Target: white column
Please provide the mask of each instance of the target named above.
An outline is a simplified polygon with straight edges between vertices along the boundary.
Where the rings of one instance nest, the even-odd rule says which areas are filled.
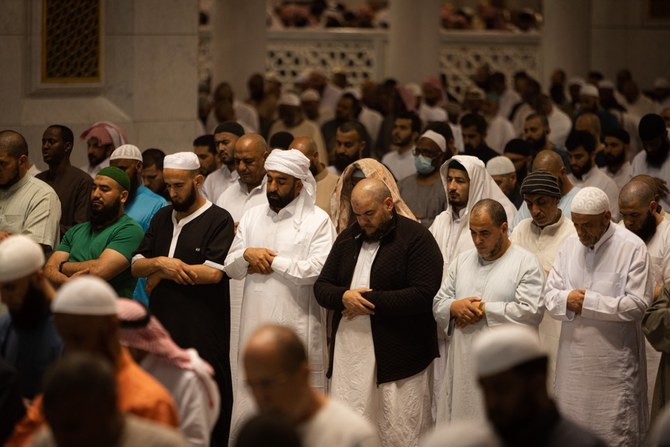
[[[222,81],[226,81],[230,83],[237,99],[243,101],[247,96],[246,82],[249,76],[256,72],[265,73],[266,41],[266,0],[217,0],[213,2],[211,15],[212,37],[211,49],[213,70],[212,77],[212,88]]]
[[[568,77],[575,76],[585,77],[591,66],[591,39],[592,5],[591,0],[544,0],[543,7],[544,23],[542,33],[542,66],[544,72],[540,81],[543,85],[547,85],[549,76],[554,69],[561,68],[567,73]]]
[[[402,83],[409,82],[420,82],[427,76],[438,76],[439,66],[440,32],[440,0],[424,0],[417,2],[407,0],[390,2],[391,18],[391,26],[389,32],[389,41],[387,74]]]

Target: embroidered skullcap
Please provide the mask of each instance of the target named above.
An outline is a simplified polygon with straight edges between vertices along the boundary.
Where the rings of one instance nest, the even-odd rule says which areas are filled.
[[[484,332],[473,341],[473,351],[478,377],[485,377],[497,374],[529,361],[543,357],[547,355],[540,345],[539,338],[536,331],[526,326],[514,324],[505,324]]]
[[[117,315],[117,295],[113,288],[105,281],[98,277],[89,275],[76,278],[66,283],[60,287],[52,304],[52,311],[55,313],[62,313],[78,315],[100,316]]]
[[[446,152],[447,148],[446,140],[444,136],[432,130],[426,130],[419,138],[419,139],[423,138],[427,138],[436,143],[442,152]]]
[[[505,146],[503,153],[513,153],[525,156],[531,155],[531,148],[530,144],[526,141],[522,139],[511,139]]]
[[[28,276],[34,273],[44,265],[45,259],[42,248],[36,242],[24,235],[17,234],[10,236],[0,243],[0,282],[8,282]]]
[[[571,207],[571,212],[576,214],[591,215],[596,215],[601,214],[610,209],[609,199],[606,193],[599,188],[595,187],[584,187],[574,196]]]
[[[301,95],[300,97],[301,101],[320,101],[320,95],[318,91],[314,89],[306,89]]]
[[[496,156],[489,160],[486,165],[486,168],[490,176],[510,174],[516,171],[513,163],[508,157],[504,156]]]
[[[81,139],[86,141],[93,137],[97,138],[100,145],[105,145],[112,144],[115,148],[127,143],[127,137],[121,127],[113,123],[105,121],[95,123],[89,128],[83,132],[80,136]]]
[[[587,84],[583,86],[582,86],[580,91],[580,95],[599,97],[599,92],[597,88],[591,84]]]
[[[284,95],[283,93],[279,99],[278,104],[279,105],[285,105],[289,106],[300,107],[301,104],[300,99],[295,93],[284,93]]]
[[[221,133],[228,133],[233,134],[239,137],[243,136],[245,133],[244,128],[240,124],[235,121],[226,121],[219,124],[214,130],[214,134]]]
[[[124,190],[129,191],[131,187],[130,179],[126,173],[122,169],[115,167],[109,166],[100,170],[97,174],[97,176],[103,176],[108,177],[116,181]]]
[[[544,195],[561,199],[561,193],[557,178],[547,171],[543,170],[537,170],[528,174],[525,178],[520,188],[521,194],[533,194]]]
[[[493,429],[486,423],[468,420],[457,420],[450,423],[439,426],[425,436],[420,442],[420,447],[441,447],[445,446],[454,447],[501,447],[502,445],[498,439]]]
[[[614,83],[611,80],[607,79],[602,79],[598,84],[598,88],[601,89],[614,89],[615,87]]]
[[[187,170],[191,171],[200,169],[200,166],[198,158],[196,154],[192,152],[178,152],[178,153],[167,155],[164,159],[164,169],[168,169]]]
[[[657,114],[650,113],[643,116],[639,123],[638,128],[640,138],[644,141],[652,140],[667,133],[667,129],[663,117]]]
[[[127,159],[139,161],[143,161],[141,152],[138,147],[130,144],[124,144],[115,149],[110,156],[110,160],[123,159]]]

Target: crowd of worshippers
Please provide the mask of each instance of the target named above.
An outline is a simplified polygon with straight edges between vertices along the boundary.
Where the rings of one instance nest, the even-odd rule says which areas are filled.
[[[388,0],[367,0],[358,8],[350,8],[343,2],[328,0],[269,0],[266,15],[266,22],[269,29],[302,28],[339,28],[343,27],[387,29],[392,27],[391,14]],[[446,1],[439,9],[441,27],[445,29],[473,30],[526,31],[538,29],[543,21],[542,15],[530,8],[506,8],[503,2],[479,1],[476,6],[458,6]],[[209,11],[201,10],[201,22],[207,23],[209,19]]]
[[[670,437],[670,338],[670,154],[668,93],[629,102],[625,93],[632,79],[621,79],[626,110],[605,107],[606,81],[576,81],[575,103],[553,101],[530,77],[514,78],[516,90],[495,72],[486,79],[487,92],[473,85],[458,106],[438,80],[429,78],[415,94],[406,86],[392,84],[386,116],[366,105],[352,89],[340,89],[316,69],[296,90],[283,92],[276,79],[252,76],[265,94],[245,102],[235,100],[229,85],[221,83],[201,124],[210,130],[194,140],[192,150],[173,153],[135,147],[120,124],[96,121],[76,139],[70,127],[54,124],[44,130],[41,143],[44,172],[31,163],[27,140],[15,130],[0,130],[0,297],[8,310],[0,319],[0,443],[8,445],[171,445],[436,446],[467,439],[470,445],[663,445]],[[79,169],[70,164],[71,152],[87,148],[87,163]]]

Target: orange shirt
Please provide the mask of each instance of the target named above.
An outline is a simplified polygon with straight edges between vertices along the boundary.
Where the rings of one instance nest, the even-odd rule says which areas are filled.
[[[177,409],[168,391],[159,383],[137,365],[131,357],[126,348],[122,347],[116,377],[117,392],[119,401],[119,407],[124,413],[128,413],[178,429],[179,425]],[[42,407],[42,395],[39,395],[28,410],[26,415],[17,425],[11,437],[6,445],[10,447],[30,445],[32,438],[37,431],[45,422]]]

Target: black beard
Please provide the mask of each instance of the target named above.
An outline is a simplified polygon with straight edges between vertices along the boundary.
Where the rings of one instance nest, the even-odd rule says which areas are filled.
[[[291,203],[295,198],[295,187],[290,194],[282,196],[275,192],[268,192],[267,197],[268,203],[271,209],[277,213],[282,209]]]
[[[359,160],[358,154],[354,155],[355,156],[350,156],[346,154],[338,153],[336,156],[334,164],[337,170],[341,173],[351,164]]]
[[[194,186],[190,193],[183,202],[179,203],[173,202],[173,209],[178,212],[182,212],[186,211],[194,204],[197,199],[197,192]]]
[[[646,218],[642,226],[639,230],[634,233],[646,243],[649,242],[656,232],[656,221],[655,217],[652,213],[648,213]]]
[[[15,311],[9,310],[9,314],[11,315],[12,323],[18,330],[30,330],[39,326],[50,313],[50,308],[48,303],[41,290],[35,288],[31,282],[26,292],[21,308]]]
[[[605,165],[610,169],[619,167],[620,166],[625,162],[626,155],[624,151],[623,151],[618,155],[616,156],[612,154],[605,154]]]
[[[5,184],[1,185],[0,184],[0,189],[3,190],[7,190],[21,179],[19,171],[18,166],[12,177]]]
[[[109,206],[97,210],[92,207],[93,203],[91,201],[90,210],[90,220],[93,228],[98,229],[105,226],[109,223],[115,221],[118,216],[121,209],[121,202],[119,197],[117,200]]]
[[[391,224],[392,219],[390,216],[389,219],[381,224],[380,225],[375,232],[369,235],[364,232],[362,233],[362,237],[365,242],[378,242],[387,231]]]
[[[536,153],[540,151],[545,147],[547,139],[545,134],[539,139],[528,138],[526,141],[528,142],[534,152]]]
[[[660,168],[666,160],[670,151],[670,145],[664,143],[660,149],[654,153],[646,152],[646,160],[649,165],[656,168]]]
[[[317,170],[317,166],[312,162],[311,161],[309,169],[313,176],[316,177],[317,173],[318,174]]]
[[[578,180],[582,180],[583,175],[591,170],[593,166],[593,163],[590,158],[589,161],[585,165],[581,167],[579,172],[574,169],[575,168],[572,169],[573,173],[573,174]]]

